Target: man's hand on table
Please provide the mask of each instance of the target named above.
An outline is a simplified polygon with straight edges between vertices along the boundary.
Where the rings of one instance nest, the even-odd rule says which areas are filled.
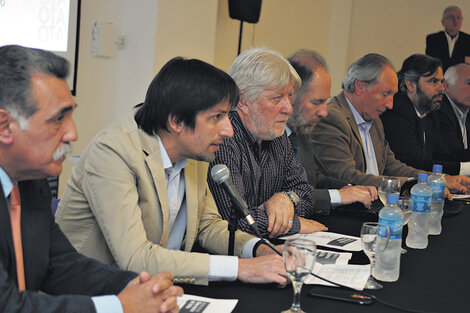
[[[117,295],[123,307],[124,313],[137,312],[145,313],[146,312],[165,312],[174,313],[179,312],[176,297],[183,295],[183,290],[181,287],[173,286],[172,279],[173,277],[171,273],[166,272],[157,274],[152,277],[151,275],[146,272],[142,272],[133,280]]]

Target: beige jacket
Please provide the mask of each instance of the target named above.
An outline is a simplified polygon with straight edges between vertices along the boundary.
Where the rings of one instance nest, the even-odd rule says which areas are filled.
[[[187,226],[183,244],[184,251],[166,249],[169,233],[169,213],[165,175],[162,163],[158,140],[137,128],[132,113],[102,131],[94,138],[81,156],[78,164],[74,167],[56,214],[56,219],[61,228],[78,251],[109,264],[115,264],[120,268],[138,272],[145,270],[153,274],[167,270],[174,274],[177,281],[208,285],[209,261],[209,254],[189,253],[197,240],[202,247],[214,254],[227,254],[228,238],[227,223],[219,214],[207,185],[207,175],[208,163],[190,160],[184,171],[186,191],[187,217]],[[247,241],[254,237],[242,232],[236,232],[235,254],[239,255]]]

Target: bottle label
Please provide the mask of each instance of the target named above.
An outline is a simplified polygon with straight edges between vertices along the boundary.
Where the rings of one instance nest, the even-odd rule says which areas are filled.
[[[432,201],[444,201],[445,195],[445,184],[441,183],[434,182],[429,184],[428,184],[432,189],[433,193],[432,194]]]
[[[432,199],[431,195],[426,196],[422,195],[418,195],[412,194],[411,197],[413,201],[413,207],[412,211],[414,212],[423,213],[428,213],[430,212],[431,200]]]
[[[390,240],[399,239],[403,238],[402,237],[402,232],[403,220],[401,219],[392,219],[379,217],[379,225],[378,232],[379,236],[383,238],[387,238],[387,230],[386,226],[388,226],[389,230],[390,236],[389,235]]]

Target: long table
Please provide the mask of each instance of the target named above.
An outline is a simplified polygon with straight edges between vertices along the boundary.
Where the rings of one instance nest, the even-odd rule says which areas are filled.
[[[417,250],[405,247],[409,251],[401,257],[401,267],[399,281],[392,283],[381,282],[383,289],[374,291],[366,291],[387,302],[421,311],[446,313],[453,312],[470,312],[470,296],[467,285],[470,281],[470,271],[468,267],[470,260],[469,229],[470,231],[470,213],[469,208],[456,215],[442,218],[443,232],[438,236],[429,236],[429,246],[423,250]],[[284,288],[280,288],[273,284],[256,285],[237,282],[217,282],[206,286],[184,285],[185,293],[221,299],[239,299],[238,304],[233,312],[247,313],[280,312],[290,307],[292,301],[293,291],[290,285]],[[362,305],[332,300],[309,297],[308,292],[314,286],[304,285],[301,298],[301,304],[304,311],[309,312],[335,313],[348,312],[377,312],[384,313],[401,311],[376,302],[370,305]],[[330,231],[357,236],[359,236],[361,224],[365,221],[377,221],[377,216],[332,216],[319,217],[319,220],[327,225]],[[368,260],[362,252],[354,252],[350,263],[357,264],[367,264]]]

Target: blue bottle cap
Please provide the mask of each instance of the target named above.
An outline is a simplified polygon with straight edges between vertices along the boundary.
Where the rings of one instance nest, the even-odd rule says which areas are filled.
[[[394,193],[389,193],[391,194],[387,194],[387,203],[392,204],[396,204],[398,203],[399,195],[400,194]]]
[[[427,182],[428,178],[428,174],[424,173],[419,173],[418,176],[418,182]]]
[[[443,166],[439,164],[434,164],[432,170],[432,172],[438,173],[442,173]]]

